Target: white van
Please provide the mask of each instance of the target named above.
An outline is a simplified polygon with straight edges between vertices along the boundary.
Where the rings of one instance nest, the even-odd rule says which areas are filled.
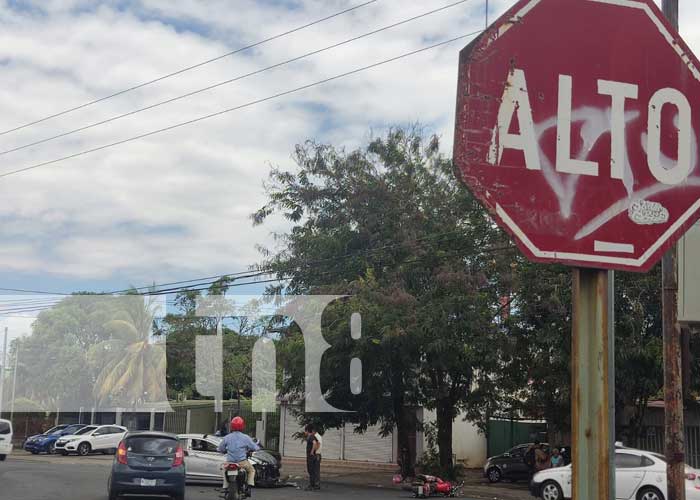
[[[12,441],[13,436],[12,423],[7,420],[0,419],[0,461],[4,461],[6,459],[7,455],[11,454],[13,446]]]

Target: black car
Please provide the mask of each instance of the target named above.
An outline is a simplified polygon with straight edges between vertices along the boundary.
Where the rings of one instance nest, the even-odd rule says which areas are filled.
[[[527,443],[515,446],[503,454],[489,458],[484,467],[484,476],[488,478],[490,482],[494,483],[506,479],[513,481],[529,479],[531,474],[530,470],[525,462],[525,455],[529,448],[535,443]],[[541,443],[543,450],[548,453],[550,446],[546,443]]]
[[[176,436],[168,433],[143,431],[127,433],[118,448],[113,464],[109,482],[109,500],[115,500],[121,495],[160,495],[169,496],[176,500],[185,500],[185,484],[186,472],[184,458],[184,452]]]

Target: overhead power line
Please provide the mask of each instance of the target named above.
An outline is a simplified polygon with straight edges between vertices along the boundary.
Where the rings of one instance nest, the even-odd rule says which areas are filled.
[[[275,283],[291,280],[294,276],[293,272],[306,268],[315,267],[316,261],[308,261],[296,267],[291,271],[280,270],[270,271],[262,271],[248,276],[253,277],[275,274],[279,277],[269,279],[244,282],[234,282],[226,286],[232,288],[256,284]],[[0,317],[9,313],[23,313],[43,311],[56,305],[66,297],[61,297],[44,304],[33,304],[4,307],[0,303]],[[147,292],[139,295],[164,295],[183,292],[196,291],[205,291],[211,288],[203,284],[198,284],[193,287],[187,287],[161,290],[154,292]],[[481,254],[490,254],[514,250],[513,246],[486,248],[480,251]],[[401,265],[420,263],[434,256],[428,255],[418,257],[401,261]],[[456,256],[461,254],[461,249],[453,249],[434,258],[442,259]],[[326,270],[318,273],[318,276],[326,276],[334,274],[335,270]],[[319,261],[339,260],[348,256],[337,256],[332,258],[323,259]],[[365,251],[356,253],[359,255],[369,253]],[[401,246],[399,244],[388,246]]]
[[[465,3],[471,0],[460,0],[409,18],[385,26],[322,48],[314,50],[269,66],[210,85],[184,94],[124,113],[83,126],[55,135],[5,150],[0,151],[1,156],[43,144],[100,126],[131,116],[198,95],[199,94],[261,74],[340,47],[377,34],[409,23],[449,9]]]
[[[59,117],[127,93],[187,72],[192,70],[262,45],[338,17],[377,2],[379,0],[370,0],[363,3],[343,10],[300,26],[253,43],[221,55],[180,69],[153,79],[116,92],[108,95],[85,103],[35,120],[4,131],[0,131],[1,136]]]
[[[233,112],[237,111],[293,94],[356,74],[393,62],[444,46],[450,43],[481,33],[482,29],[446,40],[412,51],[387,59],[308,84],[229,108],[145,133],[61,157],[6,172],[0,174],[0,178],[6,177],[28,171],[55,164],[96,152],[104,150],[152,136]]]
[[[116,290],[97,292],[81,291],[98,295],[111,295],[142,290],[160,289],[167,286],[188,284],[192,282],[192,286],[210,285],[224,278],[231,278],[238,279],[267,274],[275,274],[276,270],[252,267],[246,271],[239,271],[185,280],[139,286]],[[321,264],[365,256],[369,256],[398,247],[403,247],[410,243],[421,243],[417,247],[422,247],[424,242],[451,235],[455,235],[461,232],[460,229],[429,234],[404,242],[378,246],[355,252],[349,252],[344,254],[326,258],[303,261],[300,265],[294,266],[287,271],[295,271],[304,266],[316,266]],[[69,296],[76,295],[76,292],[62,292],[30,289],[8,288],[0,287],[0,291],[8,291],[22,293],[43,294],[57,296]],[[49,298],[45,299],[23,298],[16,301],[31,301],[52,300]],[[176,289],[188,289],[186,285]],[[0,304],[3,298],[0,294]]]

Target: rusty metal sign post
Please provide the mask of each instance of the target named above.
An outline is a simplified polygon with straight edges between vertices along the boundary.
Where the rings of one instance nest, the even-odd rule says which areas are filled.
[[[614,476],[614,423],[614,320],[614,299],[613,272],[597,269],[576,268],[573,272],[572,364],[572,443],[573,499],[615,499]]]
[[[677,33],[677,0],[664,0],[665,15],[652,0],[520,0],[460,53],[453,160],[459,177],[528,258],[536,262],[565,264],[573,267],[572,382],[573,482],[563,496],[577,500],[605,500],[614,498],[614,387],[613,298],[611,270],[647,272],[664,257],[664,312],[667,420],[667,453],[670,459],[668,500],[681,500],[683,437],[678,324],[675,315],[677,276],[673,245],[700,216],[700,63]]]
[[[664,445],[667,462],[667,500],[685,500],[685,453],[682,348],[682,338],[677,316],[678,286],[678,255],[677,246],[675,245],[663,256],[662,264],[663,363],[664,367],[665,434]],[[678,0],[662,0],[662,10],[669,23],[677,30],[679,26]]]

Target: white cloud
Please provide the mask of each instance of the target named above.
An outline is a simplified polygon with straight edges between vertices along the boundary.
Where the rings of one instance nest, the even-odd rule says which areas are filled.
[[[311,137],[352,147],[361,143],[372,127],[421,121],[435,126],[449,152],[453,123],[458,51],[465,41],[303,92],[129,144],[0,180],[0,241],[0,272],[17,272],[31,283],[43,275],[86,282],[112,280],[116,287],[241,270],[258,259],[255,243],[271,243],[269,232],[286,227],[279,218],[261,228],[252,228],[248,216],[265,201],[262,185],[271,164],[287,167],[295,144]],[[298,0],[290,10],[287,2],[244,0],[232,1],[159,0],[123,1],[37,0],[24,9],[14,9],[7,0],[0,5],[0,61],[3,78],[0,93],[0,130],[88,101],[225,52],[355,4],[345,0]],[[286,67],[58,141],[0,157],[0,172],[72,153],[264,97],[483,27],[483,0],[473,0],[458,7]],[[381,0],[351,14],[148,87],[0,138],[1,151],[255,70],[449,3],[445,0]],[[695,28],[700,11],[690,0],[681,0],[687,40],[698,47],[700,34]],[[491,0],[493,20],[511,2]]]

